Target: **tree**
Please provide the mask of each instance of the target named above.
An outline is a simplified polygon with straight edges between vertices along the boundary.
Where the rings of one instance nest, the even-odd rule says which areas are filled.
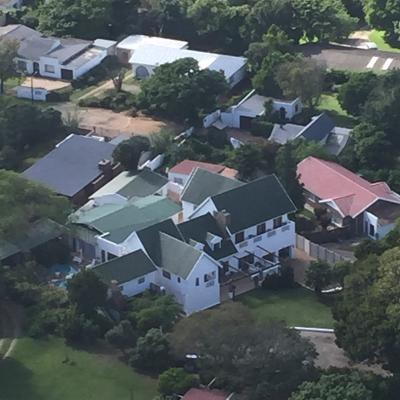
[[[323,91],[324,83],[326,72],[325,67],[313,60],[309,59],[298,59],[280,65],[276,74],[276,79],[285,96],[292,98],[300,97],[303,103],[312,109],[318,104]]]
[[[127,348],[132,348],[136,343],[137,338],[135,333],[130,322],[126,320],[122,320],[119,324],[113,327],[113,328],[106,332],[105,337],[108,343],[118,348],[121,352],[125,354]]]
[[[150,329],[145,336],[139,338],[135,347],[130,355],[129,362],[131,366],[139,370],[154,372],[159,372],[164,370],[170,365],[170,358],[169,353],[170,349],[168,341],[165,335],[161,331],[160,329]]]
[[[280,181],[294,203],[299,210],[303,209],[305,201],[304,198],[302,185],[300,184],[297,173],[297,162],[294,156],[294,151],[293,147],[291,143],[288,143],[284,146],[283,146],[278,150],[275,163],[276,167],[276,173]]]
[[[400,248],[396,247],[387,251],[380,256],[373,255],[356,262],[352,271],[345,279],[345,289],[335,306],[333,312],[335,320],[335,331],[338,344],[355,360],[368,360],[372,362],[382,362],[386,368],[394,372],[400,371],[400,333],[398,329],[399,317],[399,308],[398,299],[400,295],[398,260],[400,256]]]
[[[171,63],[164,64],[155,69],[154,74],[142,83],[141,91],[138,97],[139,104],[153,112],[178,120],[198,121],[201,115],[215,110],[218,96],[222,95],[229,89],[223,73],[206,69],[200,70],[199,66],[197,61],[191,58],[184,58]]]
[[[322,290],[327,288],[332,282],[333,274],[330,266],[328,263],[321,261],[312,261],[306,271],[306,282],[305,280],[306,285],[313,288],[317,294],[321,294]]]
[[[86,269],[73,276],[68,282],[67,291],[68,289],[68,296],[71,303],[76,305],[79,312],[90,315],[94,313],[97,307],[105,305],[107,296],[107,287],[93,271],[89,269]]]
[[[260,323],[254,320],[246,307],[237,303],[226,303],[214,310],[209,310],[194,314],[187,318],[181,320],[176,324],[170,337],[170,341],[174,356],[179,360],[183,360],[186,354],[197,354],[197,365],[201,374],[207,377],[216,377],[217,381],[227,390],[244,394],[248,398],[260,399],[265,398],[273,400],[286,398],[300,383],[312,375],[315,352],[312,345],[307,341],[301,338],[298,333],[285,327],[281,323],[274,321]]]
[[[381,131],[374,125],[367,123],[362,123],[353,129],[352,136],[354,141],[354,145],[353,149],[360,168],[378,169],[388,165],[390,166],[393,159],[391,156],[392,151],[392,147],[385,133]],[[385,154],[384,160],[380,155]]]
[[[15,60],[18,54],[17,53],[19,46],[17,42],[11,41],[0,37],[0,95],[4,94],[4,82],[8,79],[17,75]]]
[[[227,159],[227,164],[233,168],[237,169],[241,178],[245,180],[249,179],[254,177],[261,166],[262,158],[262,154],[260,148],[254,145],[250,144],[245,144],[240,147],[232,152],[228,160]]]
[[[187,372],[182,368],[170,368],[162,373],[159,377],[158,388],[158,392],[163,396],[169,396],[177,394],[181,395],[185,394],[187,390],[197,385],[197,380],[195,376]]]
[[[400,28],[399,24],[400,18],[400,2],[389,0],[365,0],[364,10],[368,24],[374,28],[385,31],[386,38],[391,42],[398,43],[400,39]]]
[[[323,374],[318,381],[312,382],[306,382],[302,384],[290,398],[290,400],[319,400],[323,399],[336,400],[373,400],[373,392],[366,387],[359,373],[356,372],[346,373],[347,374],[335,373]]]
[[[354,73],[350,75],[350,78],[347,82],[340,86],[338,94],[338,100],[342,108],[352,115],[358,116],[362,113],[362,109],[371,92],[376,86],[378,78],[373,72],[366,72],[364,73]]]
[[[311,42],[316,39],[325,42],[342,38],[347,38],[350,33],[356,28],[357,19],[350,16],[348,13],[341,0],[292,0],[294,11],[294,25],[298,30],[302,32],[304,37]]]
[[[79,313],[75,307],[71,307],[68,312],[64,321],[63,326],[63,333],[67,343],[76,345],[81,344],[92,344],[99,336],[99,327],[95,324],[83,314]]]
[[[120,143],[115,149],[113,154],[113,158],[116,162],[120,162],[123,167],[128,170],[133,171],[137,171],[140,158],[143,152],[150,150],[150,142],[148,138],[143,136],[139,136],[134,136]]]
[[[32,223],[44,219],[48,218],[60,223],[65,223],[67,215],[70,211],[70,206],[67,200],[59,196],[42,186],[27,180],[18,174],[10,171],[0,170],[0,238],[11,240],[22,232],[27,230]]]
[[[70,36],[88,39],[94,39],[98,37],[110,36],[110,29],[113,23],[112,16],[112,4],[113,0],[48,0],[50,1],[41,2],[37,11],[39,22],[38,30],[43,33],[56,36]]]

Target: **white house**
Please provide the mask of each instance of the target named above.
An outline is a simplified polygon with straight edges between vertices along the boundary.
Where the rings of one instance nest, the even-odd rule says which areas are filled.
[[[246,75],[246,67],[247,59],[242,57],[218,54],[164,46],[150,44],[138,46],[135,50],[129,61],[132,66],[133,75],[139,79],[144,79],[150,76],[158,66],[185,58],[194,58],[198,63],[200,69],[208,69],[223,73],[230,87],[233,87],[241,81]]]
[[[170,48],[180,49],[184,49],[188,48],[188,42],[166,38],[160,37],[141,35],[132,35],[127,37],[116,45],[116,54],[120,62],[124,64],[129,64],[130,59],[138,48],[142,46],[154,45],[159,46]]]
[[[270,100],[274,111],[279,112],[283,111],[285,113],[285,117],[290,120],[295,116],[302,112],[302,104],[300,99],[298,98],[291,100],[276,99],[259,95],[253,89],[249,94],[244,97],[238,104],[231,107],[225,111],[218,110],[207,116],[203,120],[203,126],[206,128],[214,126],[220,129],[223,129],[227,127],[241,129],[251,129],[251,121],[258,117],[262,117],[265,113],[265,104]]]
[[[40,33],[30,28],[23,25],[8,25],[0,28],[0,37],[19,42],[18,55],[16,61],[18,69],[25,74],[65,80],[74,80],[80,77],[99,64],[112,52],[112,47],[117,43],[112,41],[100,40],[94,42],[77,39],[69,38],[62,39],[44,36]]]

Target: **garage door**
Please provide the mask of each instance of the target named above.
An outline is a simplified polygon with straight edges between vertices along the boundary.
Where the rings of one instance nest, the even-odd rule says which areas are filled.
[[[73,71],[71,70],[65,69],[61,69],[61,79],[68,80],[73,80]]]
[[[251,126],[251,123],[253,119],[254,118],[242,116],[240,118],[240,127],[241,129],[250,130]]]

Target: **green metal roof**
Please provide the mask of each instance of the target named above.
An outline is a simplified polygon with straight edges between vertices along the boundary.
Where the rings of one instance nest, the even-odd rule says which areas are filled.
[[[165,177],[151,171],[150,169],[146,168],[137,175],[133,175],[129,172],[123,172],[121,173],[91,196],[93,198],[116,193],[128,199],[135,197],[145,197],[154,194],[168,183],[168,179]]]
[[[191,240],[204,244],[204,251],[216,260],[235,254],[237,251],[234,245],[230,239],[228,239],[227,232],[223,232],[219,227],[215,219],[209,213],[182,223],[178,225],[178,228],[187,242]],[[217,236],[222,238],[221,247],[214,250],[208,245],[207,240],[208,238],[212,238],[212,236]]]
[[[65,232],[65,228],[61,225],[49,219],[44,219],[35,222],[24,232],[12,239],[0,241],[0,260],[3,260],[21,252],[27,252],[43,244],[60,236]]]
[[[211,197],[218,211],[226,211],[231,214],[231,222],[228,227],[231,232],[235,233],[285,214],[295,212],[296,208],[292,201],[278,179],[275,175],[269,175],[239,187]]]
[[[114,280],[121,284],[122,284],[143,276],[156,270],[156,267],[146,254],[141,249],[132,253],[113,259],[94,268],[93,271],[107,284]]]
[[[237,180],[228,178],[224,176],[201,169],[197,168],[190,177],[183,191],[181,199],[190,203],[197,205],[201,204],[204,200],[211,196],[219,194],[231,189],[244,185],[244,183]]]
[[[202,254],[201,252],[190,245],[176,238],[162,232],[159,233],[160,238],[161,262],[159,267],[185,279],[187,278]]]
[[[110,205],[99,206],[87,211],[82,210],[76,213],[74,218],[72,219],[73,223],[86,225],[90,228],[96,230],[100,233],[108,233],[105,238],[116,243],[120,243],[128,237],[133,232],[140,230],[169,218],[180,211],[181,207],[167,198],[159,196],[153,195],[140,199],[133,199],[129,201],[124,205],[110,207]]]

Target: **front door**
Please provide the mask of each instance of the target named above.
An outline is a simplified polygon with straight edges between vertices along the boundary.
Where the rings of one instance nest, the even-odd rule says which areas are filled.
[[[73,71],[68,69],[61,69],[61,79],[66,80],[73,80]]]
[[[33,72],[34,74],[38,74],[40,71],[39,64],[38,62],[34,62],[33,65]]]

